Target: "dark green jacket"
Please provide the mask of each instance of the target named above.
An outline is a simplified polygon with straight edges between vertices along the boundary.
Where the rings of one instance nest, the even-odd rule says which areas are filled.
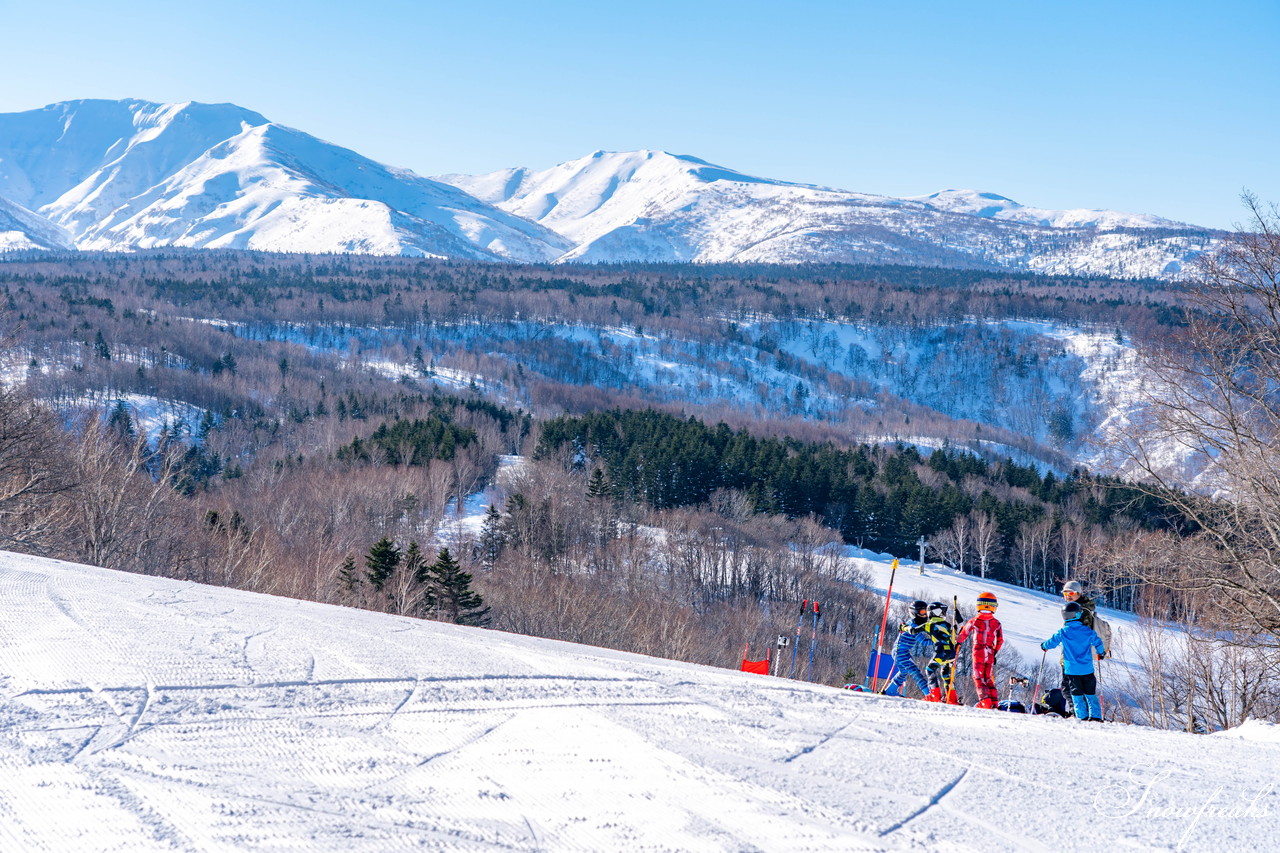
[[[1096,615],[1096,602],[1091,598],[1082,595],[1076,601],[1080,606],[1082,611],[1080,620],[1083,624],[1091,629],[1095,629]]]

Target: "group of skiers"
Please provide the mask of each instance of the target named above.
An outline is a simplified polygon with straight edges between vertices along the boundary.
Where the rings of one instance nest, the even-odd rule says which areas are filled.
[[[982,592],[976,599],[976,615],[956,628],[948,618],[946,603],[917,600],[911,603],[909,618],[901,623],[893,654],[895,672],[881,692],[901,696],[908,677],[913,679],[923,694],[924,701],[959,704],[954,684],[956,658],[960,647],[972,638],[972,677],[979,699],[976,707],[995,709],[1000,704],[994,679],[995,659],[1004,642],[1001,624],[995,615],[999,602],[992,592]],[[1062,647],[1062,682],[1058,697],[1047,697],[1046,708],[1066,716],[1068,712],[1062,697],[1071,696],[1075,716],[1082,721],[1102,721],[1093,660],[1106,657],[1106,647],[1096,630],[1096,603],[1083,595],[1079,581],[1067,581],[1063,587],[1062,627],[1040,645],[1043,650]],[[927,653],[931,657],[923,672],[914,659]]]

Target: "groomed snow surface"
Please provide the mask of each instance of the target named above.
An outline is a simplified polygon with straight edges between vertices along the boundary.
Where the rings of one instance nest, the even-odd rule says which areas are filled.
[[[1195,735],[947,707],[478,629],[465,628],[0,553],[0,851],[350,850],[817,850],[1265,850],[1280,831],[1280,800],[1274,788],[1280,752],[1272,727],[1245,725],[1231,737]]]

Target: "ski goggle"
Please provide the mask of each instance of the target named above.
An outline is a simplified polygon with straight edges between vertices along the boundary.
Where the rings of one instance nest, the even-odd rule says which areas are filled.
[[[976,605],[976,609],[981,612],[995,612],[998,606],[998,603],[981,602]]]

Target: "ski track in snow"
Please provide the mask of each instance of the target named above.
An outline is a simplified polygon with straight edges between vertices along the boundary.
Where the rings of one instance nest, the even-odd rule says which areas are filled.
[[[1209,737],[947,707],[538,639],[359,611],[0,553],[0,851],[104,851],[302,849],[310,851],[454,850],[821,851],[1257,850],[1257,839],[1280,830],[1280,799],[1272,786],[1280,745],[1268,726],[1242,727],[1237,737]],[[1036,593],[1000,592],[1016,634],[1036,633]],[[1193,813],[1211,798],[1220,807],[1256,801],[1256,813],[1234,817]],[[930,567],[927,582],[967,593],[969,581]]]

